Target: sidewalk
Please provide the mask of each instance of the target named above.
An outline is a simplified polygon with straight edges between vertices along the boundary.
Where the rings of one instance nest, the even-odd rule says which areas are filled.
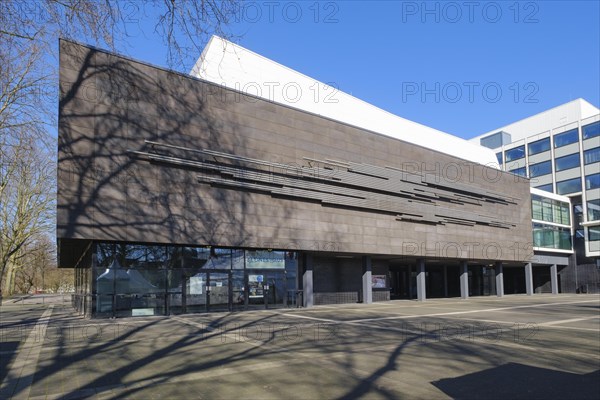
[[[596,398],[600,390],[600,297],[596,295],[538,295],[472,298],[468,302],[457,299],[440,299],[423,302],[405,301],[313,307],[309,309],[286,309],[231,313],[197,314],[166,317],[145,317],[108,320],[88,320],[78,317],[66,303],[5,305],[0,308],[1,377],[0,394],[1,399],[106,398],[140,398],[262,399],[405,398],[413,399],[484,398]]]

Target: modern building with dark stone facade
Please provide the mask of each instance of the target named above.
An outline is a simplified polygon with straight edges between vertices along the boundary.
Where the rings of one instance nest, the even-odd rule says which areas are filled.
[[[533,255],[531,197],[528,180],[486,165],[203,80],[150,65],[65,40],[60,42],[60,84],[57,235],[60,267],[76,268],[75,307],[89,316],[135,316],[337,303],[385,301],[398,298],[461,297],[504,294],[504,272],[516,269],[525,272]]]

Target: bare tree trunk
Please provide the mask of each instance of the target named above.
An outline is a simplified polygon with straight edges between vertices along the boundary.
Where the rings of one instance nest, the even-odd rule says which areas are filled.
[[[4,287],[4,291],[3,291],[7,296],[11,296],[14,292],[14,285],[15,269],[14,265],[10,264],[9,263],[7,270],[5,282]]]

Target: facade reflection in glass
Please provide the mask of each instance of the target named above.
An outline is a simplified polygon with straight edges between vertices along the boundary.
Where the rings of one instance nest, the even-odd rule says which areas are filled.
[[[535,248],[543,248],[565,250],[572,251],[571,236],[570,228],[554,226],[536,223],[533,223],[533,243]]]
[[[295,304],[297,284],[297,253],[292,251],[228,249],[206,246],[186,247],[182,246],[140,245],[101,242],[93,244],[88,268],[78,268],[76,275],[77,293],[74,299],[75,306],[82,311],[97,317],[112,317],[162,315],[200,312],[238,310],[253,308],[283,307]]]

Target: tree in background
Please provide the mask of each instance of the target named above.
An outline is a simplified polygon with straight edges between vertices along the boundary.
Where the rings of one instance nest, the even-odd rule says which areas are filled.
[[[74,39],[116,51],[124,52],[131,29],[142,29],[138,22],[152,20],[153,32],[141,32],[160,36],[167,51],[167,65],[184,72],[188,71],[210,36],[214,34],[231,38],[224,29],[239,10],[237,0],[146,0],[124,1],[96,0],[0,0],[0,290],[10,293],[14,290],[16,269],[27,267],[37,240],[46,235],[54,235],[55,206],[56,114],[58,100],[57,75],[57,49],[59,37]],[[47,251],[56,251],[52,245]],[[10,269],[10,279],[5,279]]]
[[[27,245],[26,256],[21,259],[20,266],[7,273],[7,279],[14,280],[15,291],[19,293],[33,293],[38,291],[51,292],[53,293],[59,290],[61,286],[61,282],[57,282],[57,272],[59,273],[72,270],[58,270],[56,267],[56,260],[52,257],[55,253],[55,245],[53,240],[47,234],[37,238]]]
[[[41,292],[46,293],[62,293],[74,291],[74,270],[70,269],[59,269],[56,265],[56,260],[53,256],[55,253],[55,243],[53,239],[46,235],[34,240],[33,243],[27,246],[26,256],[21,259],[20,266],[11,271],[13,276],[7,274],[7,278],[13,279],[15,292],[24,294]]]
[[[11,140],[5,140],[3,144],[3,152],[0,166],[0,267],[5,283],[3,293],[12,294],[14,289],[16,269],[22,267],[30,255],[31,251],[36,248],[34,242],[49,234],[52,230],[54,225],[55,199],[55,163],[50,153],[41,147],[36,139],[30,133],[26,126],[15,127],[11,132]],[[52,251],[51,247],[46,247],[47,251]]]

